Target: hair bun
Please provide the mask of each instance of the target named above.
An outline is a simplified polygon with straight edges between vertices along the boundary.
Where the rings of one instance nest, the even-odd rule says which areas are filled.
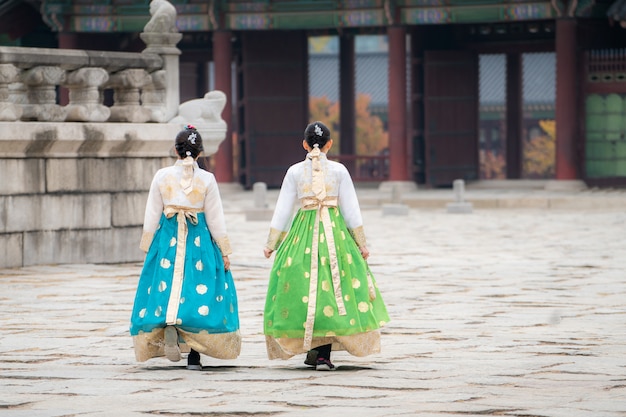
[[[190,156],[194,158],[198,157],[200,153],[204,150],[202,138],[200,134],[192,124],[188,124],[176,135],[175,144],[176,152],[181,158],[185,158],[185,156]]]
[[[323,148],[330,139],[330,130],[325,124],[320,121],[316,121],[309,124],[305,130],[304,134],[304,138],[308,145],[312,148],[317,144],[319,148]]]

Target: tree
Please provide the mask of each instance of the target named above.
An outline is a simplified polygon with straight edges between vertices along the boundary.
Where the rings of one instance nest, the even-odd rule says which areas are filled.
[[[505,179],[505,169],[506,163],[504,159],[503,155],[497,153],[491,150],[480,150],[481,177],[484,179]]]
[[[385,130],[382,120],[377,116],[371,114],[369,110],[369,105],[371,101],[371,96],[364,94],[358,94],[356,101],[356,154],[365,156],[368,155],[375,155],[388,146],[388,134]],[[331,150],[331,154],[337,154],[340,148],[339,144],[341,139],[339,133],[340,123],[338,102],[332,102],[325,96],[321,97],[311,97],[309,102],[310,122],[318,120],[324,122],[329,128],[335,144]]]
[[[326,95],[322,97],[311,97],[309,101],[309,114],[310,122],[319,121],[323,122],[330,130],[331,137],[334,141],[334,145],[329,154],[338,154],[340,149],[339,142],[340,144],[339,125],[339,106],[338,102],[331,102]]]
[[[385,131],[382,120],[378,116],[372,115],[369,111],[369,105],[371,101],[371,95],[359,94],[356,103],[356,150],[358,155],[377,155],[388,146],[388,132]]]
[[[555,141],[556,125],[555,120],[541,120],[538,125],[542,130],[542,134],[537,135],[529,140],[524,148],[524,173],[530,178],[550,178],[554,176],[555,170]]]

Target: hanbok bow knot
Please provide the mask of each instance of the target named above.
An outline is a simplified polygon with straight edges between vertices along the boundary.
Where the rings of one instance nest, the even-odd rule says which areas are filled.
[[[164,213],[167,218],[170,218],[177,214],[178,218],[178,221],[184,220],[188,220],[192,225],[198,225],[197,210],[188,209],[179,207],[172,206],[168,206],[164,208]]]

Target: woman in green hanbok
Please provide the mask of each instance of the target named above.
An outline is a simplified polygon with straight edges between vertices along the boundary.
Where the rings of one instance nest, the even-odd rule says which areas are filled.
[[[336,367],[330,361],[331,350],[344,350],[355,356],[366,356],[380,351],[380,328],[390,319],[375,280],[366,261],[369,255],[367,247],[359,204],[350,174],[344,165],[327,159],[326,154],[332,146],[329,129],[320,121],[307,125],[303,146],[308,153],[304,161],[292,165],[285,175],[276,205],[264,254],[268,259],[275,250],[276,254],[270,276],[264,313],[264,331],[269,359],[287,359],[295,355],[307,353],[305,363],[319,370],[332,370]],[[294,217],[293,212],[297,203],[299,207]]]

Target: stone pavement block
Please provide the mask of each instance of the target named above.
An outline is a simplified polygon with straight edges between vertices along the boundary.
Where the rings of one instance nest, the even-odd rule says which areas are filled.
[[[449,199],[441,198],[415,198],[407,197],[402,201],[411,208],[428,209],[440,209],[445,206]]]
[[[409,207],[404,204],[395,204],[392,203],[388,204],[382,204],[382,214],[385,216],[407,216],[409,213]]]
[[[475,208],[480,209],[489,209],[502,208],[500,207],[499,206],[499,200],[496,198],[481,197],[483,198],[471,198],[467,200],[471,202]]]
[[[305,367],[302,355],[286,361],[268,361],[262,331],[262,314],[271,261],[261,255],[270,222],[246,222],[244,211],[229,203],[226,219],[234,252],[230,260],[239,298],[242,339],[242,356],[229,362],[203,357],[204,371],[187,372],[184,361],[173,363],[161,358],[137,364],[127,328],[141,262],[112,265],[86,264],[39,266],[0,270],[0,309],[11,314],[0,315],[0,407],[6,416],[144,416],[148,415],[299,416],[340,415],[366,417],[399,416],[444,417],[448,416],[623,417],[626,412],[624,374],[626,351],[626,332],[620,331],[624,323],[626,251],[623,241],[626,213],[622,210],[481,209],[469,216],[450,216],[443,209],[417,211],[409,218],[382,215],[379,209],[364,210],[363,217],[371,255],[369,263],[390,313],[391,321],[382,331],[382,353],[360,359],[341,352],[332,353],[337,372],[316,372]]]
[[[608,196],[604,197],[596,197],[590,196],[588,197],[570,198],[564,197],[551,197],[547,202],[549,207],[553,209],[572,209],[572,208],[593,210],[596,209],[607,210],[612,209],[623,210],[625,206],[622,198]]]
[[[446,205],[446,209],[448,213],[457,214],[468,214],[473,212],[473,207],[471,203],[467,202],[462,202],[458,203],[454,202],[456,203],[449,203]]]
[[[251,208],[246,211],[246,221],[257,221],[270,222],[272,218],[273,214],[273,210],[260,208]]]
[[[521,208],[544,209],[550,207],[549,200],[542,198],[536,198],[532,196],[526,196],[528,197],[510,198],[502,198],[498,199],[497,203],[497,207],[500,208],[516,209]]]

